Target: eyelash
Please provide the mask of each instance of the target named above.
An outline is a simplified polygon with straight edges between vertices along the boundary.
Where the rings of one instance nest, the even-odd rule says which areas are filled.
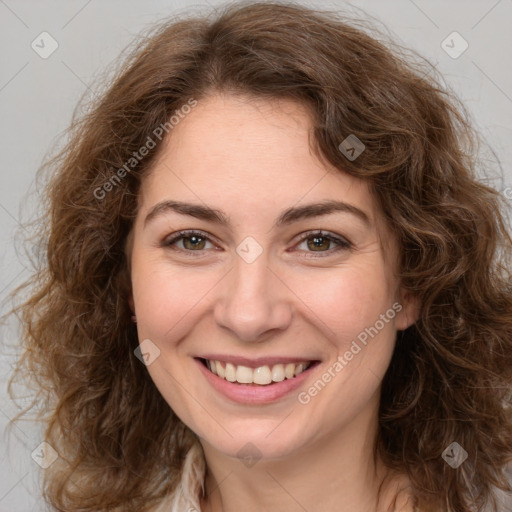
[[[329,256],[339,251],[352,249],[353,245],[345,239],[340,238],[332,234],[318,230],[314,231],[306,232],[296,245],[299,245],[311,238],[320,237],[337,244],[337,248],[326,251],[305,251],[311,253],[321,253],[318,255],[305,256],[315,258]],[[177,242],[185,238],[189,238],[196,236],[208,242],[213,243],[209,236],[205,232],[190,230],[185,230],[178,232],[170,238],[167,239],[162,242],[162,247],[170,248]],[[206,249],[199,250],[179,249],[174,249],[177,250],[183,251],[188,254],[199,253],[192,257],[202,256],[201,255]]]

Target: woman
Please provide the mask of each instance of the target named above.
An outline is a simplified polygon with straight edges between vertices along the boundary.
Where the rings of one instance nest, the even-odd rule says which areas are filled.
[[[45,471],[45,497],[55,510],[220,511],[244,510],[459,511],[500,510],[493,500],[495,488],[509,491],[505,469],[511,459],[512,303],[508,264],[511,248],[499,193],[477,181],[470,144],[474,137],[464,118],[438,84],[351,23],[303,7],[267,2],[234,5],[213,19],[198,18],[165,23],[135,49],[95,108],[74,126],[69,147],[50,164],[57,169],[49,188],[50,205],[47,217],[48,266],[35,279],[38,287],[21,308],[26,347],[17,375],[31,371],[48,403],[46,440],[59,456]]]

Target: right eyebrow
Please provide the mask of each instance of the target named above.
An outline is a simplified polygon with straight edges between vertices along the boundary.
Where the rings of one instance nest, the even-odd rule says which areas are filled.
[[[199,219],[217,223],[223,225],[228,226],[230,223],[229,219],[224,212],[203,205],[167,200],[158,203],[152,208],[145,218],[144,225],[146,225],[156,217],[170,211],[180,214],[194,217]]]

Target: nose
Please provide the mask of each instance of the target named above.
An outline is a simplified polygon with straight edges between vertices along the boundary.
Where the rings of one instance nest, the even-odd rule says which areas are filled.
[[[292,292],[283,283],[273,270],[268,267],[268,261],[264,252],[256,261],[249,263],[236,256],[233,268],[219,284],[219,293],[214,308],[214,319],[219,326],[230,331],[236,339],[245,342],[260,342],[277,333],[284,330],[289,326],[292,316],[292,303],[291,298]]]

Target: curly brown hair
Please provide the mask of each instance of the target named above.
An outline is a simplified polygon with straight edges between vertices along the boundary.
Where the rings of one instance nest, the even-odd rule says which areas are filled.
[[[382,387],[378,448],[386,464],[410,477],[420,502],[440,512],[480,511],[492,504],[494,487],[510,491],[504,468],[512,458],[512,292],[510,274],[511,239],[505,220],[503,197],[477,178],[475,135],[459,102],[441,87],[434,69],[378,35],[369,35],[366,25],[336,14],[281,2],[237,3],[207,15],[168,20],[135,44],[117,70],[108,90],[71,126],[69,144],[44,167],[54,171],[45,198],[48,206],[40,222],[40,237],[47,250],[47,259],[29,283],[30,294],[16,310],[23,326],[23,355],[11,380],[34,378],[37,402],[49,404],[39,415],[46,425],[46,439],[61,456],[45,473],[44,498],[58,510],[148,511],[176,487],[185,455],[196,437],[171,410],[134,354],[138,341],[128,302],[130,286],[129,265],[125,247],[136,213],[139,186],[162,146],[161,140],[128,172],[117,171],[192,97],[198,101],[214,92],[292,99],[310,107],[314,117],[314,152],[344,173],[366,180],[400,246],[399,279],[405,289],[422,300],[419,320],[398,335],[394,355]],[[454,440],[468,451],[468,460],[455,471],[440,456]],[[344,157],[338,145],[350,133],[365,143],[365,150],[354,162]]]

